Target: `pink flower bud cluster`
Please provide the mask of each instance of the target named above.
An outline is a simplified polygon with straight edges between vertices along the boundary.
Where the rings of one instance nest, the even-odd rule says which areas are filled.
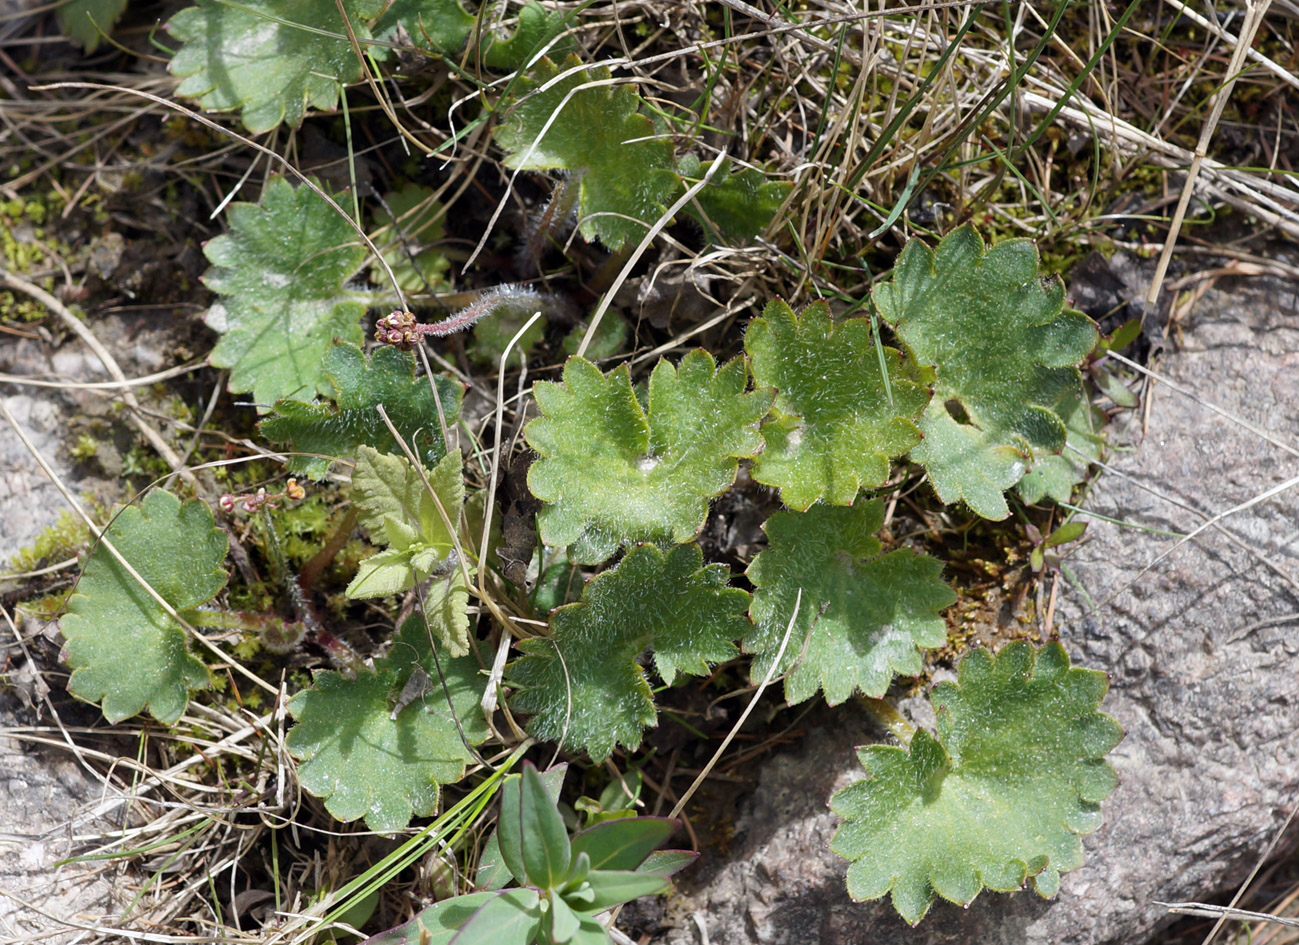
[[[394,346],[401,350],[411,351],[422,339],[422,327],[412,313],[398,310],[387,316],[379,318],[376,323],[375,340],[380,343]]]
[[[307,493],[295,478],[288,478],[284,493],[269,494],[265,488],[259,488],[255,494],[241,498],[231,493],[222,494],[218,499],[217,506],[226,515],[233,515],[237,508],[246,513],[252,513],[268,507],[273,509],[278,501],[286,499],[301,501]]]

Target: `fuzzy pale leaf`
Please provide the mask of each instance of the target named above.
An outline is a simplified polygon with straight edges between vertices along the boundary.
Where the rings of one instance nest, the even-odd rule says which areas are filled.
[[[1100,826],[1100,804],[1116,787],[1115,771],[1103,758],[1123,737],[1115,720],[1097,710],[1108,684],[1104,673],[1071,667],[1067,653],[1055,642],[1037,651],[1023,641],[1006,645],[996,657],[976,649],[961,661],[957,682],[937,685],[930,696],[937,713],[937,735],[917,730],[908,749],[870,745],[857,752],[868,777],[836,792],[830,804],[843,821],[831,842],[831,850],[852,861],[847,874],[848,892],[856,900],[876,899],[891,892],[895,909],[912,925],[921,920],[937,895],[964,906],[984,887],[1009,892],[1031,881],[1041,895],[1054,895],[1060,874],[1083,865],[1081,837]]]
[[[209,358],[214,366],[230,368],[229,390],[236,393],[250,391],[264,410],[281,398],[308,398],[326,392],[323,361],[335,338],[356,343],[362,340],[360,321],[366,306],[342,288],[366,258],[347,222],[305,185],[296,189],[280,177],[268,183],[260,205],[234,203],[229,209],[230,231],[208,242],[203,251],[212,264],[202,281],[222,298],[208,310],[207,324],[223,336]]]
[[[645,540],[689,541],[699,532],[708,513],[708,500],[726,490],[734,481],[739,459],[755,455],[762,445],[756,426],[771,404],[772,391],[745,392],[748,372],[740,359],[718,368],[710,355],[698,349],[687,354],[678,368],[660,360],[649,379],[647,407],[636,398],[625,363],[607,376],[587,360],[571,357],[565,365],[562,384],[539,382],[533,391],[542,416],[527,425],[524,436],[539,456],[527,478],[532,493],[546,504],[537,517],[542,540],[550,546],[572,546],[569,557],[577,563],[599,563],[623,545]]]
[[[386,346],[377,348],[368,360],[357,345],[336,342],[325,356],[321,367],[332,390],[333,404],[281,400],[274,405],[274,415],[262,421],[258,428],[269,440],[290,442],[294,451],[324,455],[288,457],[289,471],[308,475],[311,479],[323,479],[335,458],[353,456],[358,446],[367,445],[383,451],[396,451],[398,446],[376,409],[381,403],[398,432],[430,466],[447,454],[438,409],[439,400],[448,428],[458,419],[463,389],[459,382],[440,376],[434,379],[438,391],[436,399],[427,377],[416,375],[414,355]]]
[[[147,709],[160,723],[173,724],[188,705],[190,691],[209,686],[206,666],[189,651],[184,630],[101,543],[92,552],[62,622],[68,664],[73,670],[68,690],[80,699],[101,703],[105,718],[114,723]],[[227,549],[226,535],[214,526],[211,510],[196,499],[183,503],[171,493],[155,489],[137,506],[126,507],[106,531],[106,537],[149,585],[181,615],[213,598],[227,583],[222,565]]]
[[[567,57],[562,68],[544,57],[520,86],[519,96],[502,108],[504,117],[494,133],[497,144],[506,151],[506,167],[530,170],[567,170],[579,183],[580,232],[588,240],[597,238],[613,251],[642,240],[651,225],[666,212],[666,204],[679,188],[679,179],[672,169],[673,146],[669,138],[656,136],[653,122],[639,111],[641,100],[633,86],[610,83],[610,71],[604,67],[582,68],[576,56]],[[540,92],[536,90],[570,69],[573,73]],[[604,84],[579,89],[596,81]]]
[[[359,40],[370,39],[367,21],[384,9],[381,0],[344,0],[340,8],[348,15],[346,25],[336,0],[260,0],[255,6],[224,3],[219,0],[197,0],[196,4],[180,10],[167,24],[167,29],[183,43],[168,66],[173,74],[183,79],[176,91],[179,96],[197,98],[202,108],[219,112],[241,109],[244,126],[252,133],[267,132],[283,122],[298,128],[308,107],[331,112],[337,105],[341,87],[360,78],[361,68],[348,35],[348,23]]]
[[[880,557],[881,543],[874,536],[883,523],[883,505],[878,499],[848,507],[816,505],[804,513],[778,512],[766,521],[768,548],[757,555],[746,573],[756,588],[750,614],[756,626],[744,643],[746,651],[760,654],[750,670],[754,680],[763,678],[771,666],[790,621],[800,588],[802,599],[779,672],[785,675],[785,695],[790,704],[802,701],[822,690],[829,705],[839,704],[857,692],[876,698],[883,696],[894,675],[917,675],[921,669],[920,647],[941,647],[946,641],[946,625],[939,612],[956,601],[954,594],[940,578],[941,563],[903,548]]]
[[[757,481],[780,488],[782,500],[793,509],[806,509],[819,499],[838,505],[852,504],[860,489],[880,486],[889,478],[890,462],[921,440],[915,422],[930,397],[927,389],[903,376],[899,352],[884,348],[893,400],[891,404],[869,320],[854,317],[835,324],[825,303],[814,303],[796,315],[784,301],[775,300],[749,326],[745,339],[756,385],[776,387],[775,416],[761,427],[766,446],[752,470]]]
[[[531,715],[528,732],[540,738],[586,750],[593,759],[604,760],[619,743],[632,750],[640,745],[643,727],[655,725],[656,713],[645,671],[637,661],[644,650],[652,649],[655,669],[669,686],[679,673],[706,675],[709,664],[732,658],[738,652],[732,641],[746,633],[749,594],[728,585],[729,569],[719,564],[704,566],[700,547],[690,543],[664,551],[650,544],[631,549],[617,567],[597,575],[584,589],[581,602],[557,608],[550,617],[550,636],[525,640],[518,645],[525,655],[509,668],[509,682],[517,689],[510,702],[512,710]]]
[[[925,466],[938,496],[947,504],[963,500],[979,515],[997,520],[1009,512],[1001,493],[1024,475],[1033,459],[1063,450],[1067,429],[1054,409],[1064,395],[1081,383],[1077,364],[1094,348],[1098,335],[1087,316],[1064,308],[1064,291],[1058,280],[1042,280],[1036,246],[1028,240],[1009,240],[986,249],[980,236],[968,225],[950,233],[934,251],[917,239],[909,242],[898,259],[891,280],[874,288],[874,300],[878,310],[919,364],[935,368],[934,401],[920,427],[927,440],[911,457]]]
[[[351,680],[334,671],[316,671],[312,687],[293,696],[287,708],[298,722],[287,736],[287,747],[301,762],[297,773],[303,788],[325,799],[325,808],[341,822],[364,818],[368,828],[385,833],[404,828],[413,816],[429,816],[437,812],[440,786],[459,781],[471,756],[454,721],[458,718],[470,745],[482,744],[489,732],[478,706],[485,684],[472,657],[440,660],[456,718],[448,706],[423,619],[417,614],[408,619],[394,640],[387,656],[376,660],[374,671],[362,670]],[[431,678],[426,690],[404,706],[400,698],[416,666]]]

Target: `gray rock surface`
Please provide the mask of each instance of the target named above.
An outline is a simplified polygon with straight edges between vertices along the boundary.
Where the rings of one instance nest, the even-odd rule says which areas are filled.
[[[85,850],[87,836],[110,835],[121,828],[122,805],[113,803],[117,795],[80,764],[66,747],[40,747],[28,737],[62,740],[42,700],[49,687],[25,654],[58,649],[40,638],[43,628],[32,619],[18,624],[27,648],[15,642],[12,625],[0,618],[4,685],[0,687],[0,942],[58,943],[82,940],[101,917],[118,913],[134,894],[117,881],[119,870],[113,863],[53,864]],[[79,468],[68,455],[69,416],[109,416],[110,401],[98,392],[0,383],[0,397],[17,424],[74,494],[93,494],[107,502],[117,497],[121,485]],[[15,433],[0,420],[0,573],[10,569],[7,559],[55,521],[66,502]],[[57,349],[30,338],[0,343],[0,372],[84,381],[106,379],[102,366],[74,337]],[[119,319],[105,318],[95,324],[102,341],[120,357],[125,370],[143,373],[160,367],[164,349],[155,333],[127,332]],[[46,669],[58,666],[52,657],[42,663]],[[0,593],[13,588],[0,581]]]
[[[1111,756],[1122,782],[1104,806],[1105,826],[1084,840],[1088,863],[1065,877],[1058,898],[984,893],[966,910],[940,901],[917,929],[910,929],[883,903],[852,904],[843,889],[845,864],[826,850],[837,821],[825,805],[833,791],[861,776],[851,748],[880,738],[865,717],[849,712],[807,737],[802,750],[770,762],[739,820],[733,857],[700,888],[689,889],[673,909],[682,925],[659,940],[676,945],[704,943],[718,944],[937,945],[944,943],[1091,945],[1146,942],[1168,918],[1154,900],[1203,900],[1240,882],[1281,827],[1299,795],[1299,556],[1299,489],[1288,489],[1224,519],[1175,551],[1173,538],[1095,520],[1067,563],[1087,596],[1062,584],[1056,629],[1077,664],[1109,669],[1112,687],[1102,707],[1124,726],[1128,735]],[[1202,299],[1155,367],[1193,396],[1156,383],[1144,436],[1139,414],[1118,437],[1135,448],[1115,455],[1086,502],[1087,509],[1146,528],[1185,533],[1299,474],[1299,458],[1195,400],[1209,401],[1293,447],[1299,444],[1299,320],[1293,283],[1264,278],[1222,283]],[[1133,266],[1115,266],[1129,292],[1144,287]]]
[[[37,750],[0,732],[0,941],[56,943],[85,938],[85,929],[94,926],[101,918],[118,912],[131,899],[131,892],[117,882],[118,869],[111,864],[81,863],[54,867],[60,859],[80,852],[85,843],[74,838],[87,834],[112,834],[113,824],[88,815],[101,803],[104,788],[66,752]],[[13,700],[0,698],[0,719],[8,730],[13,722]]]

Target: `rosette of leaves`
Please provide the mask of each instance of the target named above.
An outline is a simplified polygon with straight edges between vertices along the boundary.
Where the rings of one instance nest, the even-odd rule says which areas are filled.
[[[322,361],[321,370],[332,391],[332,403],[277,400],[272,415],[259,424],[260,431],[270,440],[291,443],[295,453],[320,455],[288,455],[288,471],[323,480],[335,458],[354,456],[359,446],[366,445],[387,453],[400,448],[376,408],[381,404],[397,431],[428,465],[436,465],[447,453],[442,423],[452,427],[459,416],[463,387],[459,382],[440,376],[431,379],[416,374],[415,355],[387,346],[376,348],[369,360],[357,345],[335,341]]]
[[[434,661],[429,628],[418,613],[408,619],[394,639],[387,655],[374,661],[374,670],[360,669],[352,679],[330,670],[316,671],[311,687],[294,695],[287,707],[297,722],[285,739],[290,752],[299,759],[298,778],[304,788],[325,800],[325,808],[341,822],[363,818],[370,829],[388,833],[405,827],[413,816],[429,816],[437,812],[441,785],[458,782],[473,756],[468,745],[481,745],[489,732],[479,707],[484,685],[476,660],[467,657]],[[407,699],[413,675],[419,683],[417,695]]]
[[[366,255],[345,219],[308,187],[293,188],[285,179],[275,178],[267,186],[260,204],[232,203],[229,212],[230,232],[208,242],[203,250],[211,265],[202,281],[222,298],[210,308],[205,322],[222,336],[209,358],[213,365],[230,369],[229,388],[233,393],[251,391],[263,411],[280,399],[309,397],[327,392],[323,360],[336,339],[359,344],[362,339],[360,320],[367,307],[359,294],[347,291],[344,285],[362,266]]]
[[[503,116],[495,132],[496,143],[506,152],[505,165],[514,169],[567,171],[576,179],[579,192],[580,233],[588,240],[598,239],[613,251],[642,240],[652,223],[662,216],[681,183],[672,168],[673,145],[667,136],[657,136],[653,121],[639,112],[641,99],[632,85],[614,85],[608,67],[583,68],[577,56],[568,56],[561,67],[543,57],[519,86],[516,97],[501,107]]]
[[[1064,308],[1064,292],[1058,280],[1042,280],[1036,246],[1029,240],[1007,240],[988,249],[971,226],[949,233],[934,251],[918,240],[910,241],[899,256],[890,281],[874,287],[875,305],[917,363],[935,367],[934,396],[919,424],[925,440],[911,451],[911,458],[924,466],[941,501],[950,504],[962,500],[984,518],[1001,519],[1010,514],[1003,493],[1022,478],[1034,462],[1064,449],[1068,430],[1055,409],[1082,381],[1077,365],[1095,346],[1098,335],[1092,322],[1084,314]]]
[[[431,470],[418,470],[406,459],[361,446],[352,482],[351,500],[359,514],[359,521],[374,541],[387,547],[363,561],[346,591],[348,598],[359,599],[389,596],[406,591],[431,578],[437,578],[423,593],[423,607],[431,629],[452,655],[459,656],[468,653],[468,633],[466,569],[457,551],[456,534],[465,502],[460,452],[452,451]]]
[[[169,491],[153,490],[137,506],[129,506],[116,517],[90,555],[60,626],[66,640],[66,661],[73,671],[67,689],[78,698],[101,703],[106,720],[114,723],[146,710],[163,725],[178,721],[188,704],[191,691],[210,685],[206,665],[189,651],[184,629],[140,583],[140,578],[184,619],[193,619],[194,611],[220,593],[228,578],[221,566],[227,551],[227,536],[214,526],[211,509],[195,499],[183,503]],[[106,543],[111,544],[139,575],[137,580],[110,551]]]
[[[597,762],[607,758],[618,743],[634,751],[640,744],[643,727],[655,725],[657,716],[646,674],[638,659],[650,649],[658,676],[670,686],[679,674],[705,675],[710,664],[730,659],[738,652],[733,642],[749,628],[745,615],[750,598],[743,590],[728,586],[729,569],[719,564],[703,565],[702,551],[691,543],[664,550],[645,544],[631,550],[616,567],[597,575],[584,589],[580,602],[557,608],[550,616],[549,635],[519,642],[523,656],[508,669],[508,680],[517,690],[509,700],[512,710],[531,715],[527,729],[534,736],[584,750]]]
[[[946,624],[939,613],[957,599],[940,577],[941,562],[903,548],[881,555],[882,546],[875,534],[883,524],[883,503],[874,500],[847,507],[815,505],[806,512],[778,512],[766,521],[767,548],[756,556],[745,574],[756,588],[749,613],[755,626],[743,643],[746,651],[758,654],[750,671],[755,680],[768,673],[791,619],[795,620],[779,671],[783,675],[786,699],[793,704],[823,691],[828,704],[839,704],[856,692],[877,698],[884,695],[894,675],[917,675],[921,670],[920,648],[938,648],[946,642]]]
[[[336,107],[343,86],[361,77],[361,66],[348,31],[363,43],[371,37],[367,24],[384,10],[383,0],[261,0],[256,6],[226,3],[219,0],[196,0],[195,5],[182,9],[167,23],[167,29],[183,43],[169,64],[170,71],[182,79],[176,94],[196,98],[204,109],[215,111],[241,110],[244,125],[252,134],[269,131],[283,122],[296,129],[309,107],[331,112]]]
[[[921,441],[916,422],[930,397],[928,389],[907,375],[898,351],[876,345],[869,320],[856,317],[835,323],[825,302],[815,302],[796,315],[784,300],[775,300],[748,326],[744,346],[751,360],[755,385],[776,387],[775,410],[760,430],[766,446],[752,468],[755,480],[779,488],[783,502],[802,511],[820,499],[836,505],[851,505],[861,488],[880,487],[890,475],[890,462]]]
[[[852,861],[847,874],[848,891],[855,900],[875,899],[891,892],[894,908],[913,925],[926,914],[936,896],[965,906],[984,888],[1012,892],[1028,882],[1043,896],[1055,895],[1063,873],[1083,865],[1081,836],[1096,830],[1101,821],[1099,805],[1116,787],[1115,771],[1103,758],[1123,737],[1117,722],[1097,710],[1108,686],[1104,673],[1072,667],[1063,647],[1053,642],[1038,651],[1022,640],[1005,646],[995,657],[984,650],[973,651],[960,662],[957,682],[936,685],[930,696],[938,717],[935,734],[917,729],[907,748],[868,745],[857,752],[868,777],[835,793],[830,806],[844,821],[832,839],[831,850]]]
[[[722,493],[735,481],[739,459],[755,456],[763,444],[755,426],[772,403],[772,390],[746,391],[748,373],[741,359],[719,367],[706,351],[689,351],[677,369],[662,359],[651,373],[644,405],[633,388],[626,363],[605,376],[589,361],[575,357],[566,361],[562,384],[538,382],[533,391],[542,416],[528,424],[523,436],[540,457],[529,470],[528,483],[532,494],[546,503],[537,518],[542,542],[554,546],[570,546],[569,558],[577,563],[600,563],[624,544],[646,540],[689,541],[701,530],[707,515],[709,499]]]
[[[695,854],[682,851],[655,851],[675,829],[675,822],[661,818],[635,817],[607,821],[569,837],[556,801],[560,778],[550,778],[525,762],[521,775],[510,775],[503,781],[496,851],[518,886],[499,891],[491,889],[453,897],[426,908],[405,924],[368,939],[363,945],[608,945],[612,938],[595,916],[626,901],[667,889],[671,874],[693,861]]]

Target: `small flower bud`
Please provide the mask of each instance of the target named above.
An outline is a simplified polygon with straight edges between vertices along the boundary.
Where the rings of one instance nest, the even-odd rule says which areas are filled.
[[[289,478],[286,485],[286,496],[292,500],[299,501],[305,498],[305,490],[298,482],[295,478]]]
[[[228,515],[233,513],[235,509],[235,505],[236,501],[234,495],[226,493],[220,496],[218,500],[218,506],[221,511]]]

